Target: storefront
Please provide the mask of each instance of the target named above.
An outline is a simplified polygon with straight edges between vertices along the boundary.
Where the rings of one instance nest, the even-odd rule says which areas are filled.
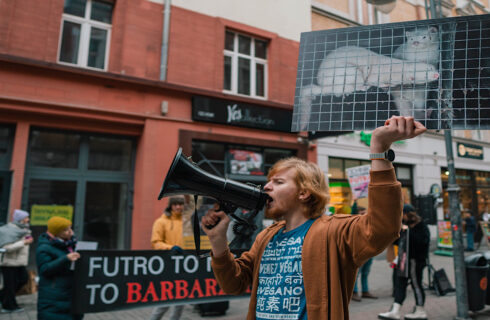
[[[434,186],[443,187],[443,201],[438,212],[438,220],[447,219],[449,203],[447,197],[447,183],[448,179],[446,151],[444,135],[436,132],[426,132],[425,134],[416,138],[392,145],[396,157],[394,163],[398,180],[402,183],[404,202],[410,202],[415,203],[416,196],[426,196],[431,194],[431,190]],[[318,164],[328,173],[331,197],[331,205],[330,212],[348,212],[353,200],[346,174],[346,169],[356,166],[368,164],[369,144],[369,134],[362,132],[355,132],[332,137],[328,137],[317,140]],[[490,209],[489,203],[490,193],[490,160],[488,156],[490,152],[490,143],[466,139],[459,132],[454,134],[453,145],[457,184],[461,189],[460,196],[462,209],[469,209],[478,217],[476,213],[480,214]],[[431,226],[433,238],[437,234],[435,227]],[[364,206],[367,202],[363,198],[357,203]]]
[[[333,214],[336,213],[350,213],[350,209],[354,201],[351,188],[348,181],[346,173],[346,169],[365,165],[370,165],[370,161],[366,160],[361,160],[333,157],[328,157],[328,173],[329,183],[330,201],[329,212]],[[405,204],[413,201],[413,178],[412,167],[413,166],[395,163],[395,168],[398,179],[402,184],[402,190]],[[361,198],[356,201],[358,205],[367,208],[368,204],[368,198]]]
[[[247,183],[264,184],[268,170],[279,159],[294,156],[306,159],[307,146],[303,144],[263,139],[253,139],[245,133],[249,130],[237,128],[236,135],[224,135],[198,132],[187,130],[179,130],[179,142],[186,154],[192,154],[192,159],[203,169],[219,176]],[[290,134],[290,126],[292,114],[291,110],[273,108],[230,100],[212,98],[199,96],[195,96],[192,100],[192,117],[194,121],[236,127],[265,130],[278,133]]]
[[[52,214],[61,215],[71,220],[78,239],[97,242],[100,249],[146,249],[150,247],[151,226],[166,206],[166,199],[158,202],[157,195],[178,147],[203,169],[221,177],[264,186],[268,170],[279,159],[293,156],[308,159],[308,145],[298,141],[296,134],[288,131],[293,110],[273,106],[269,103],[255,103],[186,94],[176,94],[169,90],[166,98],[172,101],[170,115],[143,115],[133,112],[123,113],[97,110],[81,107],[73,108],[69,114],[51,115],[50,105],[36,104],[40,108],[22,113],[11,113],[0,126],[0,203],[2,223],[7,222],[13,209],[20,208],[30,212],[32,229],[35,240],[46,230],[46,222]],[[31,267],[35,263],[33,246],[31,252]],[[181,109],[187,112],[180,116]],[[127,89],[122,85],[121,92]],[[98,86],[91,83],[86,86]]]
[[[235,101],[197,96],[192,98],[192,110],[193,120],[209,125],[220,127],[224,126],[231,133],[227,135],[222,134],[189,130],[179,130],[179,144],[183,149],[184,154],[192,156],[192,160],[202,169],[220,177],[245,183],[249,183],[263,187],[267,181],[267,174],[269,170],[278,160],[294,156],[307,160],[307,145],[294,141],[272,140],[266,136],[261,138],[254,138],[250,135],[257,129],[265,130],[272,135],[291,136],[289,124],[292,114],[291,110],[285,110]],[[260,229],[263,217],[263,212],[259,212],[256,223]]]
[[[490,209],[490,171],[479,171],[463,169],[456,169],[456,182],[460,189],[459,195],[461,210],[468,210],[472,212],[476,219],[479,219],[482,214]],[[449,202],[447,189],[449,174],[446,168],[441,168],[441,176],[443,191],[443,204],[444,218],[449,220]]]

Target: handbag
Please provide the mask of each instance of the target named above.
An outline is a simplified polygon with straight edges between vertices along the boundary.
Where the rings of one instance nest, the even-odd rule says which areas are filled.
[[[34,271],[30,270],[26,272],[28,273],[27,277],[27,283],[16,292],[16,296],[23,295],[32,294],[36,292],[37,292],[38,286],[36,280],[36,274]]]
[[[437,296],[443,296],[450,292],[456,291],[455,290],[452,286],[448,278],[444,269],[445,268],[442,268],[436,271],[430,264],[429,268],[430,267],[433,273],[433,286]]]

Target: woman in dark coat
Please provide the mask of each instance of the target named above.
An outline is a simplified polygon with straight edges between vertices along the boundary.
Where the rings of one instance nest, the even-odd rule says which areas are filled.
[[[76,242],[70,220],[60,217],[53,217],[48,221],[47,232],[41,235],[39,239],[36,251],[36,259],[39,277],[38,304],[37,302],[38,316],[38,320],[65,320],[82,319],[84,315],[75,315],[70,313],[71,309],[72,290],[73,282],[73,272],[70,268],[72,262],[80,259],[80,254],[74,251]]]

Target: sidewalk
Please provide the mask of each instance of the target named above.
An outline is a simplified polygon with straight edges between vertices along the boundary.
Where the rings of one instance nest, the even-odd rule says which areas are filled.
[[[391,295],[392,289],[391,279],[392,271],[385,260],[385,256],[382,254],[374,259],[369,279],[370,291],[380,299],[365,299],[360,302],[351,301],[350,306],[350,319],[355,320],[364,320],[377,319],[377,314],[388,310],[393,302]],[[446,320],[453,319],[457,314],[455,292],[443,297],[437,297],[433,291],[426,289],[426,308],[429,320]],[[148,319],[153,307],[148,307],[119,311],[90,314],[85,315],[84,320],[97,320],[101,319],[113,320],[117,319],[128,320]],[[18,297],[18,302],[25,308],[24,312],[12,314],[0,314],[0,320],[13,320],[36,319],[36,304],[37,294]],[[230,301],[230,307],[225,316],[209,317],[203,317],[202,319],[238,320],[245,319],[248,309],[248,298],[241,298]],[[453,261],[453,257],[439,256],[430,253],[430,261],[436,270],[444,268],[453,287],[455,286]],[[410,313],[414,305],[413,292],[409,286],[406,300],[402,308],[402,314]],[[189,305],[184,308],[182,320],[201,319],[200,315],[194,311],[193,306]],[[469,312],[472,319],[490,319],[490,306],[486,306],[486,308],[476,313]],[[424,271],[424,286],[427,286],[427,271]],[[480,251],[490,250],[486,245],[482,244]],[[168,312],[163,319],[168,319]]]

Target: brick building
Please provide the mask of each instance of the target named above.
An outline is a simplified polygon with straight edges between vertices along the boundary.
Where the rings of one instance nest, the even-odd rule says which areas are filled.
[[[152,223],[166,206],[166,200],[157,202],[157,196],[178,146],[204,169],[219,175],[246,182],[262,183],[269,166],[279,158],[293,155],[314,160],[316,156],[289,128],[292,112],[300,32],[309,30],[311,21],[309,4],[292,0],[283,1],[280,7],[257,0],[244,3],[221,0],[206,1],[162,0],[42,0],[0,1],[0,223],[5,223],[14,209],[21,208],[30,211],[34,236],[44,231],[47,216],[54,211],[70,217],[79,239],[99,241],[99,248],[148,249]],[[254,161],[240,159],[239,155],[253,157]]]

